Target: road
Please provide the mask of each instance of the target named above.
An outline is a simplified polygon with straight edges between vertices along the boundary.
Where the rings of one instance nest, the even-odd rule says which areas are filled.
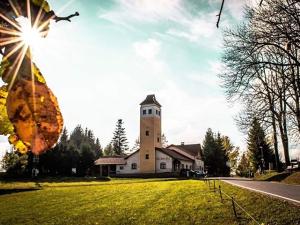
[[[278,198],[292,202],[300,205],[300,185],[291,185],[274,182],[260,181],[255,181],[247,179],[235,179],[219,178],[223,181],[236,186],[243,188],[249,189],[249,190],[272,196]]]

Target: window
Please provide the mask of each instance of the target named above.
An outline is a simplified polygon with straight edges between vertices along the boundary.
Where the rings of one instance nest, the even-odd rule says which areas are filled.
[[[158,113],[160,117],[161,113],[161,112],[159,111]]]
[[[160,138],[158,136],[157,140],[158,144],[160,142]]]
[[[120,170],[123,170],[125,168],[122,166],[120,166]]]
[[[186,165],[186,169],[188,169],[188,165]]]
[[[181,164],[181,168],[184,169],[184,164]]]
[[[145,110],[143,110],[143,115],[146,115],[147,111]]]
[[[192,170],[192,165],[190,165],[190,170]]]
[[[133,170],[137,169],[137,164],[136,163],[132,163],[131,166],[132,171]]]
[[[146,154],[145,157],[145,159],[149,159],[149,154]]]
[[[152,109],[148,109],[148,114],[152,115],[150,114],[152,114]]]
[[[146,131],[146,136],[149,136],[149,131]]]
[[[166,164],[167,163],[164,162],[160,163],[160,169],[166,169]]]
[[[156,110],[156,115],[158,115],[158,110]]]

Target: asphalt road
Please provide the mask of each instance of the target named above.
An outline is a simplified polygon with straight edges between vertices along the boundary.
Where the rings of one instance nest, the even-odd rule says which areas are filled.
[[[300,205],[300,185],[289,185],[280,183],[272,182],[260,181],[256,181],[244,179],[227,179],[219,178],[224,181],[228,183],[239,187],[244,188],[264,194],[268,195],[295,203]]]

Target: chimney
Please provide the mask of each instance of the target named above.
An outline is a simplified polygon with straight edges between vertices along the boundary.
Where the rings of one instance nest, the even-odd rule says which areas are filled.
[[[182,147],[184,144],[184,142],[181,142]]]

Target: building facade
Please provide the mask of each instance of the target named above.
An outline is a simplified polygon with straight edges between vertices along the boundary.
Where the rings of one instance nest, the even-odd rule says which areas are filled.
[[[140,149],[129,155],[123,156],[112,156],[102,157],[95,161],[95,165],[99,167],[100,176],[116,175],[137,174],[177,173],[178,173],[183,169],[204,171],[204,163],[202,157],[201,144],[194,144],[186,145],[182,142],[181,145],[171,145],[165,148],[162,147],[161,136],[162,135],[161,128],[161,119],[162,115],[161,110],[161,106],[154,96],[156,95],[148,95],[144,101],[140,105]]]

